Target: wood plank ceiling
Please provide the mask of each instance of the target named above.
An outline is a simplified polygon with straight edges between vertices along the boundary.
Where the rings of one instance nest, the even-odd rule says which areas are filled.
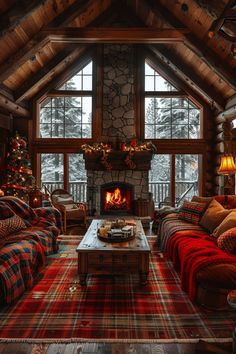
[[[42,90],[48,83],[59,75],[82,55],[87,47],[99,42],[112,42],[116,41],[134,43],[144,43],[157,59],[165,65],[208,103],[215,110],[220,111],[224,110],[226,103],[236,92],[236,59],[231,55],[232,41],[222,36],[215,36],[209,39],[208,32],[213,22],[225,13],[226,9],[230,9],[236,21],[236,1],[228,0],[167,0],[34,0],[0,0],[0,111],[5,112],[11,112],[20,116],[29,116],[29,101]],[[129,27],[128,34],[126,28],[118,29],[112,26],[112,21],[115,18],[130,18],[130,22],[124,27]],[[111,27],[108,32],[107,26]]]

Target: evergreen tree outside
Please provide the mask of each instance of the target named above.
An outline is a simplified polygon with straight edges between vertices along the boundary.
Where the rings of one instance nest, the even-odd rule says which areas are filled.
[[[46,153],[48,154],[41,154],[41,185],[46,185],[50,192],[55,189],[64,189],[64,155],[62,154]],[[78,201],[86,201],[86,188],[84,187],[87,180],[87,175],[85,167],[85,163],[83,158],[83,154],[68,154],[69,170],[69,190],[74,197]],[[82,189],[80,192],[79,187],[82,184]]]
[[[42,138],[91,138],[92,134],[92,61],[64,84],[58,89],[63,91],[91,90],[91,96],[69,96],[48,98],[41,104],[40,113],[40,134]],[[64,154],[41,154],[41,183],[48,186],[50,191],[56,188],[64,188],[64,158]],[[83,158],[81,154],[69,154],[69,185],[71,189],[76,182],[85,182],[87,178]]]
[[[145,98],[145,139],[195,139],[200,137],[200,111],[188,98],[176,97],[158,97],[158,92],[168,92],[177,91],[176,88],[163,78],[153,69],[146,63],[145,66],[145,92],[150,92]],[[198,180],[198,155],[183,154],[175,155],[175,179],[176,183],[175,188],[176,196],[176,200],[188,189],[191,184]],[[163,198],[170,199],[170,181],[171,172],[170,159],[171,155],[156,155],[152,162],[152,167],[149,176],[151,191],[154,187],[154,184],[160,185],[163,181],[162,188],[164,191],[160,189],[156,198],[159,198],[158,203],[163,201]],[[196,193],[196,183],[193,189]],[[167,190],[167,185],[169,186]]]
[[[44,103],[42,103],[40,111],[40,130],[41,138],[91,138],[92,120],[92,116],[91,112],[92,108],[92,97],[73,97],[69,96],[67,97],[60,97],[50,98],[46,99]],[[71,90],[73,89],[71,86]]]
[[[40,110],[40,136],[43,138],[91,138],[92,134],[92,61],[88,64],[76,74],[62,85],[58,90],[71,91],[91,91],[91,96],[66,96],[60,96],[46,99],[41,105]]]
[[[46,154],[41,154],[41,185],[46,185],[48,188],[50,192],[54,189],[63,188],[64,186],[64,172],[63,168],[64,164],[64,158],[63,154],[49,153],[44,153]]]

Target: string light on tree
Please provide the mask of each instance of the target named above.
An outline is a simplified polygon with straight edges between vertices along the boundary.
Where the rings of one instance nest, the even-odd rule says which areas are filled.
[[[4,183],[1,188],[4,190],[5,195],[12,195],[21,199],[28,201],[28,191],[35,183],[35,179],[32,175],[30,154],[27,149],[27,142],[25,138],[21,137],[17,131],[14,136],[10,138],[6,164],[5,168],[4,166],[5,176]]]

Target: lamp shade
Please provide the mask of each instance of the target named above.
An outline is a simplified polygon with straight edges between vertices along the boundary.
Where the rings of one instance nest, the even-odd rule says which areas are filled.
[[[227,154],[222,156],[221,157],[221,163],[218,172],[219,174],[223,174],[228,175],[236,173],[236,167],[233,156],[231,154]]]

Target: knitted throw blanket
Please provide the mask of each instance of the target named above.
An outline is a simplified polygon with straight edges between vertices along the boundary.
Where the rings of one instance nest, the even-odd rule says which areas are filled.
[[[180,273],[181,283],[182,288],[189,296],[192,301],[195,299],[196,291],[196,274],[202,269],[208,266],[216,264],[236,263],[236,255],[230,255],[218,248],[214,239],[205,232],[197,231],[186,231],[176,232],[169,240],[167,247],[167,255],[172,260],[175,267]]]
[[[159,225],[158,230],[158,245],[160,246],[160,250],[165,253],[167,245],[169,239],[178,231],[187,230],[194,230],[203,231],[202,227],[198,225],[195,225],[186,221],[178,219],[178,214],[171,214],[162,219],[162,220]]]

